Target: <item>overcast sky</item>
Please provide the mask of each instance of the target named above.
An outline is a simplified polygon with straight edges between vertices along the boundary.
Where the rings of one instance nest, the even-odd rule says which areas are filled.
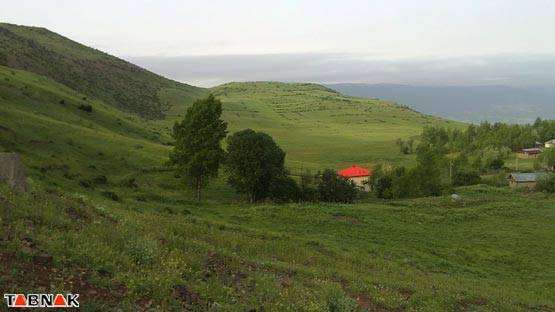
[[[165,1],[161,0],[113,1],[18,0],[2,2],[0,21],[45,27],[80,42],[134,62],[175,79],[195,84],[210,85],[233,80],[269,80],[329,82],[389,82],[423,84],[494,84],[544,83],[554,81],[555,39],[555,0],[454,0],[316,1]]]

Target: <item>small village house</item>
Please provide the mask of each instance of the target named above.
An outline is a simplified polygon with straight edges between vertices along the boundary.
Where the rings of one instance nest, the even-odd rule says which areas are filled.
[[[531,159],[538,158],[541,153],[542,153],[542,149],[540,148],[527,148],[521,150],[521,153],[519,153],[519,158],[526,159]]]
[[[368,182],[370,177],[372,174],[370,170],[356,166],[351,167],[336,171],[338,175],[347,179],[354,182],[356,186],[365,191],[370,191],[370,187]]]
[[[551,140],[550,140],[546,142],[545,143],[545,148],[550,148],[555,147],[555,139]]]
[[[523,188],[521,187],[534,188],[536,185],[538,180],[546,175],[546,173],[539,172],[537,173],[511,173],[508,178],[509,178],[510,186],[513,188]]]

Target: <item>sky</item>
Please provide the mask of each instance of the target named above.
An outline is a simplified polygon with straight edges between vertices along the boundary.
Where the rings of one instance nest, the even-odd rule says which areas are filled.
[[[160,0],[112,1],[20,0],[2,2],[0,21],[12,23],[45,27],[72,39],[123,58],[180,81],[207,86],[229,81],[264,80],[327,82],[352,82],[426,84],[544,84],[554,80],[555,46],[555,0],[449,0],[325,1],[240,1],[168,1]]]

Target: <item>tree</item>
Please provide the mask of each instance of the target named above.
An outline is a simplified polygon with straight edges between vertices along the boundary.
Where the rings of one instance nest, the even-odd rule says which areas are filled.
[[[195,101],[191,107],[187,109],[186,115],[182,121],[174,124],[173,131],[173,137],[175,140],[175,146],[170,155],[170,162],[177,165],[179,171],[187,183],[195,189],[197,200],[201,200],[201,189],[207,184],[209,179],[217,176],[220,164],[223,160],[225,154],[221,146],[221,141],[227,136],[227,124],[221,119],[222,109],[222,103],[211,94],[207,98]]]
[[[276,189],[274,184],[276,179],[281,179],[285,174],[284,162],[285,154],[268,134],[260,132],[256,132],[250,129],[246,129],[235,133],[227,139],[228,147],[226,165],[229,176],[228,182],[237,192],[247,194],[251,203],[269,196],[272,189]]]

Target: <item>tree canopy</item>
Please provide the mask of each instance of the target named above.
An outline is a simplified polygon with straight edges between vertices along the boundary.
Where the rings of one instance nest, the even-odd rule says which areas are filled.
[[[274,141],[268,134],[248,129],[246,129],[235,133],[227,139],[228,147],[227,157],[226,161],[228,173],[228,183],[240,193],[247,194],[251,203],[260,199],[271,196],[271,190],[275,190],[284,189],[275,185],[281,181],[290,185],[286,189],[292,189],[291,180],[285,178],[286,172],[284,166],[285,153]]]
[[[222,108],[222,103],[211,94],[207,98],[195,101],[188,110],[183,120],[175,124],[173,128],[173,137],[175,140],[175,146],[170,155],[170,161],[177,166],[181,174],[187,183],[196,189],[196,195],[198,200],[200,200],[201,194],[201,189],[207,184],[209,179],[217,176],[220,164],[223,160],[225,154],[221,146],[221,141],[227,136],[227,123],[221,120]]]

